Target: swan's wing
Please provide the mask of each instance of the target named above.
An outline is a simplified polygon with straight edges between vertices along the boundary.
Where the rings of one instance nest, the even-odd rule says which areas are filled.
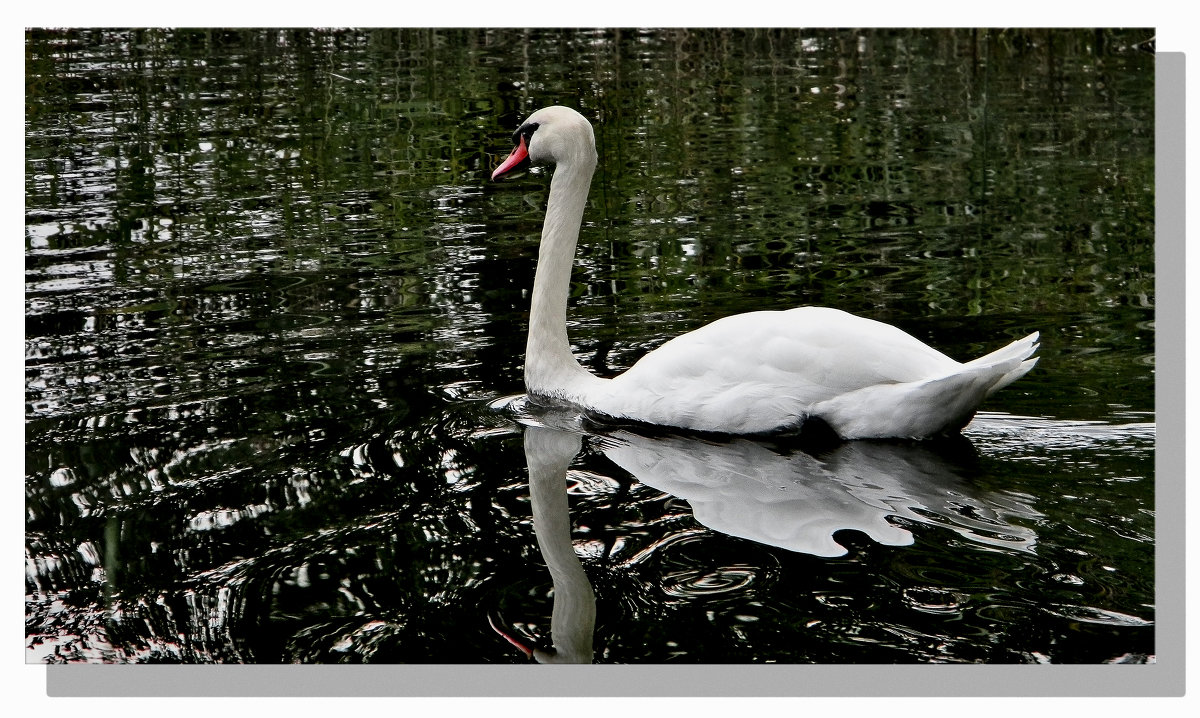
[[[828,308],[804,307],[779,312],[765,311],[730,316],[673,339],[647,355],[605,387],[589,403],[599,410],[653,422],[701,430],[764,432],[797,423],[814,404],[870,386],[911,382],[939,377],[959,370],[962,365],[893,326]]]

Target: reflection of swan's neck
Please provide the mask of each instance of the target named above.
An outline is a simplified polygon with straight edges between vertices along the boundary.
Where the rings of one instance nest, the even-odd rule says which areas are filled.
[[[526,389],[535,394],[558,395],[573,384],[596,379],[582,368],[571,353],[566,327],[566,313],[572,266],[584,210],[596,161],[594,153],[583,153],[567,161],[559,161],[553,175],[539,250],[539,256],[533,289],[525,368]]]
[[[529,469],[531,498],[534,527],[540,551],[551,573],[554,593],[551,621],[551,634],[555,651],[550,653],[538,651],[534,654],[541,663],[591,663],[593,656],[593,635],[596,609],[593,589],[573,548],[567,494],[564,483],[568,466],[582,446],[579,435],[530,426],[525,432],[525,448]]]

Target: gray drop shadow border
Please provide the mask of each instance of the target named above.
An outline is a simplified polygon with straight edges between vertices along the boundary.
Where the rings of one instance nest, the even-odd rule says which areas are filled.
[[[469,697],[760,696],[764,697],[1053,696],[1183,696],[1185,691],[1185,356],[1185,55],[1181,52],[1159,52],[1156,58],[1156,174],[1156,307],[1155,311],[1156,431],[1155,487],[1156,517],[1156,663],[1141,665],[688,665],[585,666],[481,665],[126,665],[76,664],[46,666],[46,692],[49,697]]]

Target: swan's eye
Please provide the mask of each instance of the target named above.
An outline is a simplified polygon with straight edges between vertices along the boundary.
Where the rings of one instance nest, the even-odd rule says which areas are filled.
[[[523,136],[526,142],[526,146],[528,146],[531,140],[533,134],[540,125],[537,123],[527,123],[518,128],[514,133],[513,138],[514,147],[520,144],[520,138]]]

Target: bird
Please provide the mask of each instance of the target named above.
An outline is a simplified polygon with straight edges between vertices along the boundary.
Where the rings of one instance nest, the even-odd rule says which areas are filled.
[[[1025,375],[1036,364],[1039,335],[1036,331],[984,356],[959,363],[895,326],[830,307],[810,306],[758,310],[724,317],[663,343],[613,378],[593,375],[574,357],[568,337],[566,318],[571,272],[585,207],[598,159],[592,123],[574,108],[548,105],[528,116],[513,133],[513,150],[490,174],[493,181],[517,174],[532,165],[553,167],[532,291],[524,369],[525,388],[529,400],[568,405],[598,418],[705,434],[738,435],[785,435],[815,424],[840,439],[927,439],[960,433],[987,397]]]

